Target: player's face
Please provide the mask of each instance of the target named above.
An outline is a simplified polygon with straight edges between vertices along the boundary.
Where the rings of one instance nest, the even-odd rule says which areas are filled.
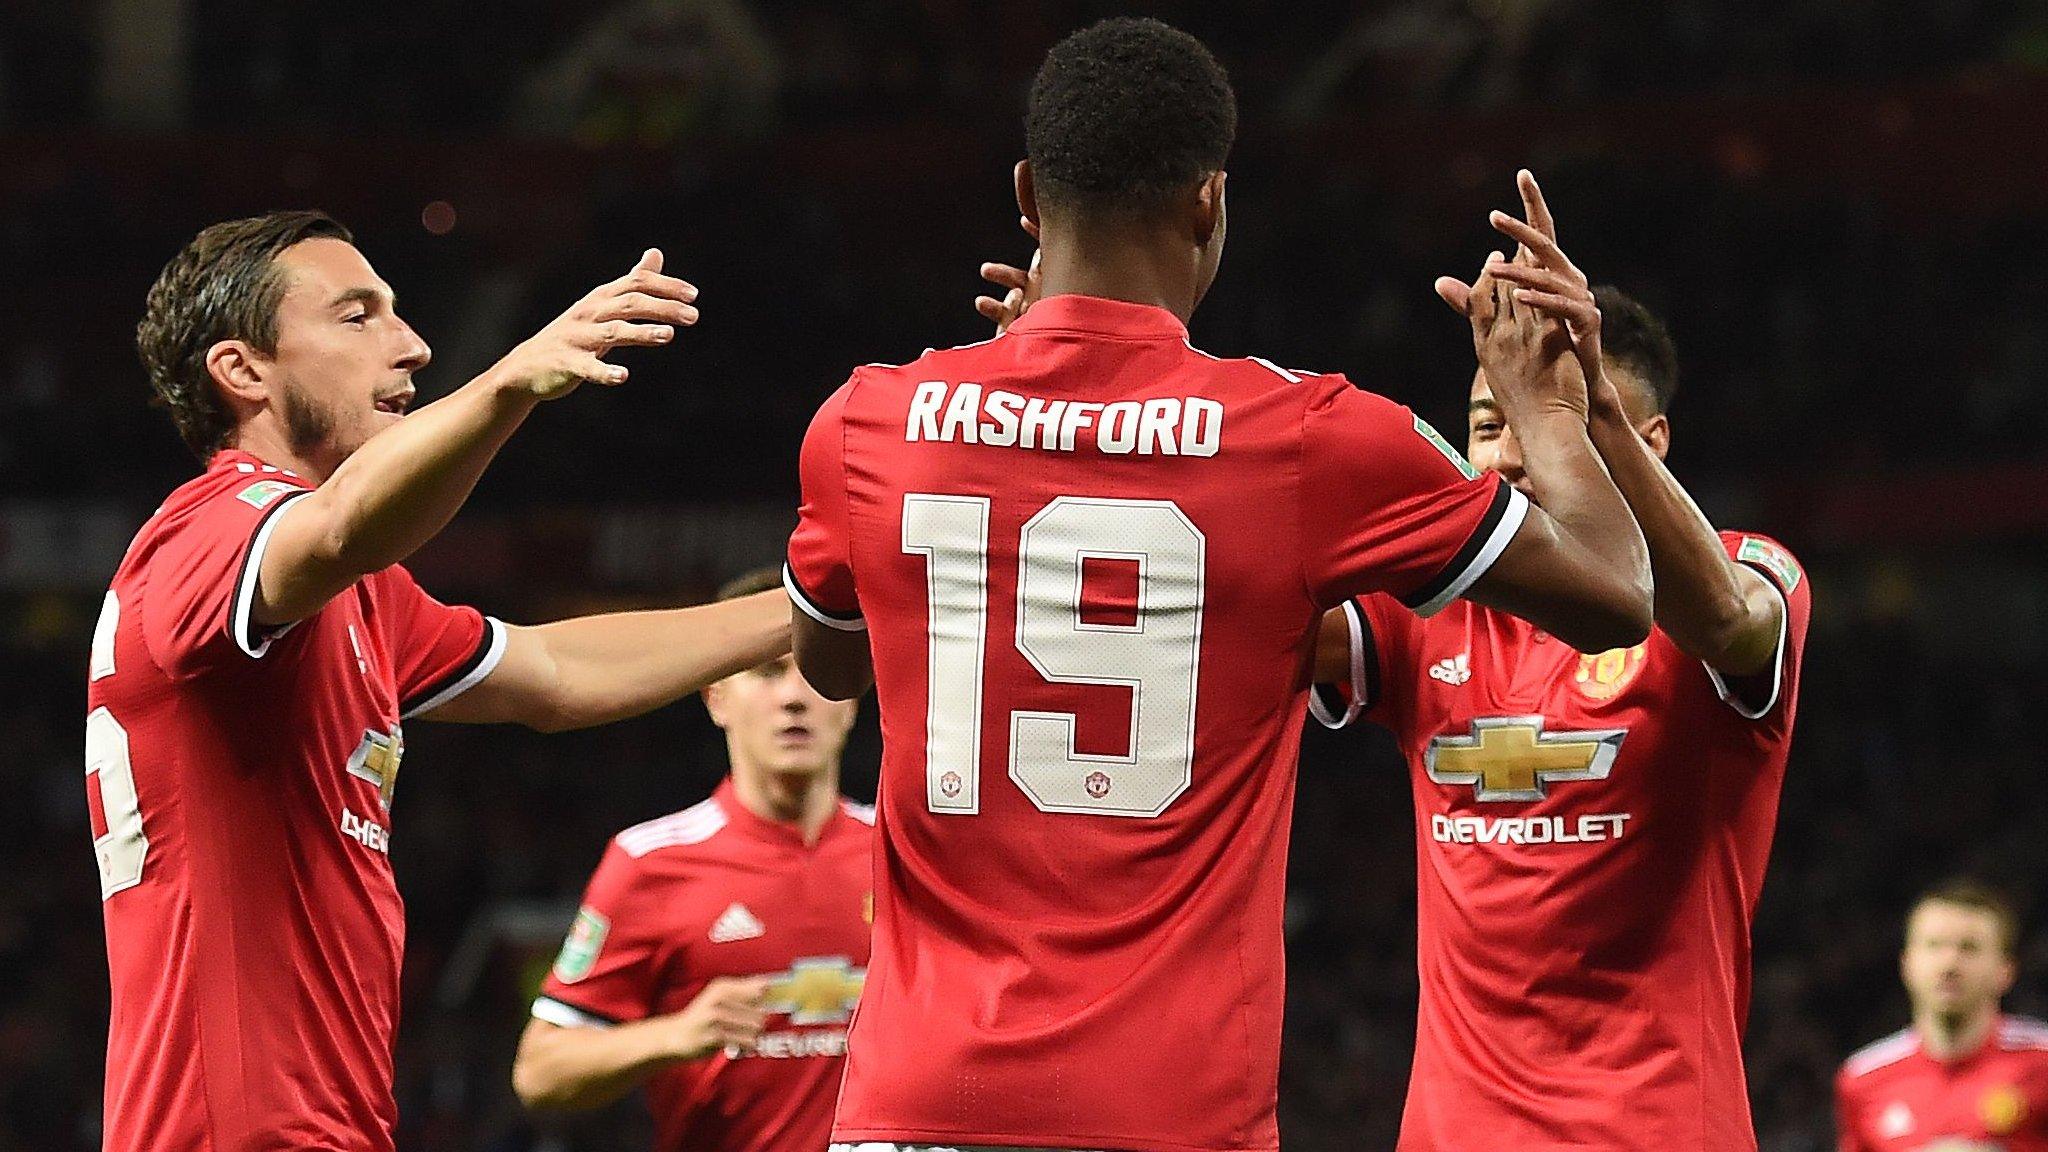
[[[1528,495],[1534,495],[1524,469],[1520,447],[1499,404],[1494,400],[1483,369],[1475,372],[1468,403],[1468,459],[1478,470],[1499,472],[1508,483]],[[1624,409],[1633,426],[1659,459],[1663,459],[1669,447],[1669,418],[1655,412],[1646,390],[1625,376],[1619,376]]]
[[[1942,1015],[1968,1015],[1994,1005],[2010,988],[2016,975],[2016,966],[2000,947],[1998,920],[1985,910],[1931,900],[1918,908],[1909,920],[1901,963],[1902,978],[1916,1011],[1929,1011]]]
[[[1500,473],[1506,482],[1527,494],[1532,494],[1530,483],[1524,471],[1519,445],[1507,423],[1504,412],[1495,401],[1483,371],[1475,373],[1468,405],[1468,459],[1479,470]]]
[[[278,310],[276,354],[271,358],[276,375],[271,397],[290,434],[294,450],[311,459],[338,464],[379,430],[399,421],[414,397],[412,374],[431,360],[431,350],[396,313],[393,292],[352,244],[333,238],[313,238],[291,246],[277,258],[285,274],[286,288]]]
[[[713,684],[706,692],[706,704],[714,721],[725,730],[735,769],[812,775],[837,765],[857,712],[857,701],[830,701],[816,692],[797,670],[792,656],[784,656]]]

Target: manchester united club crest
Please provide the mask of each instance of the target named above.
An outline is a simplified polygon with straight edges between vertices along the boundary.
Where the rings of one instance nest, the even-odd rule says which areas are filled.
[[[1647,642],[1627,649],[1613,649],[1596,654],[1582,654],[1572,677],[1575,687],[1587,698],[1598,701],[1610,700],[1619,695],[1639,674],[1646,660],[1647,648]]]
[[[1107,796],[1111,789],[1111,779],[1104,773],[1097,771],[1088,774],[1083,781],[1086,792],[1089,796],[1096,799],[1101,799]]]
[[[961,790],[963,781],[959,773],[949,770],[940,777],[940,790],[948,798],[957,797]]]
[[[2017,1088],[2009,1085],[2001,1085],[1990,1090],[1980,1099],[1978,1107],[1979,1117],[1989,1135],[1996,1136],[2010,1135],[2019,1129],[2027,1116],[2027,1104],[2024,1096]]]

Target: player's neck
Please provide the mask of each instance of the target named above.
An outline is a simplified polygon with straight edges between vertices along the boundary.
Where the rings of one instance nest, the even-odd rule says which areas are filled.
[[[1958,1015],[1930,1012],[1917,1014],[1915,1026],[1924,1048],[1930,1056],[1942,1061],[1952,1061],[1974,1055],[1987,1040],[1999,1016],[1998,1007],[1994,1004],[1967,1014]]]
[[[1104,229],[1072,232],[1042,243],[1040,298],[1070,294],[1091,296],[1165,308],[1187,324],[1199,299],[1198,272],[1192,253],[1183,245],[1175,245],[1171,238]]]
[[[301,452],[293,447],[289,434],[274,421],[258,418],[245,423],[237,429],[232,448],[254,455],[265,463],[319,483],[325,480],[334,467],[322,454]]]
[[[736,796],[749,812],[764,820],[787,826],[797,831],[807,844],[815,844],[838,804],[838,774],[836,765],[814,774],[773,772],[765,769],[745,770],[736,764],[732,775]]]

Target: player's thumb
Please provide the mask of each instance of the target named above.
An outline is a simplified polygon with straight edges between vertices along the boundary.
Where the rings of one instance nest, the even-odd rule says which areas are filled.
[[[664,262],[663,254],[659,248],[648,248],[634,267],[635,272],[645,271],[651,273],[658,273],[662,270]]]

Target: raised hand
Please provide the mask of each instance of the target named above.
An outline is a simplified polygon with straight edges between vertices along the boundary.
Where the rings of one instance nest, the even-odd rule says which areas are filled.
[[[606,363],[604,358],[617,347],[665,345],[673,339],[677,329],[695,324],[699,317],[696,286],[662,273],[663,257],[659,249],[648,249],[630,272],[591,291],[552,322],[507,354],[491,372],[544,401],[567,395],[588,379],[611,387],[625,382],[629,371],[623,366]]]
[[[1005,332],[1038,298],[1040,253],[1035,250],[1029,267],[1025,269],[998,263],[983,263],[980,268],[981,277],[1005,292],[1000,299],[989,296],[977,297],[973,305],[981,315],[995,324],[999,335]]]
[[[1534,175],[1525,169],[1517,175],[1527,221],[1497,211],[1490,214],[1490,224],[1519,245],[1517,259],[1491,269],[1499,279],[1512,283],[1516,303],[1534,308],[1566,325],[1575,354],[1588,380],[1601,389],[1610,389],[1601,364],[1600,313],[1587,276],[1569,260],[1558,245],[1555,224]]]
[[[1513,266],[1499,252],[1491,253],[1479,280],[1463,292],[1464,311],[1471,325],[1477,358],[1494,396],[1507,412],[1510,423],[1519,426],[1524,418],[1561,410],[1583,424],[1590,418],[1586,376],[1573,355],[1573,345],[1563,325],[1547,318],[1540,310],[1517,300],[1518,289],[1501,274]]]

